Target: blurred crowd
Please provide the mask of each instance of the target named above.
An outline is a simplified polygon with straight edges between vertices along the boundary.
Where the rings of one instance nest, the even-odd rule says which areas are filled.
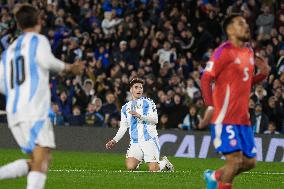
[[[50,115],[53,124],[60,126],[74,126],[119,127],[120,113],[121,106],[130,99],[128,84],[133,77],[142,77],[145,81],[144,95],[153,99],[157,106],[159,117],[158,129],[167,129],[198,130],[197,126],[206,109],[200,93],[200,78],[204,67],[213,51],[225,38],[221,28],[223,19],[228,15],[236,13],[243,15],[250,25],[252,39],[251,43],[255,51],[267,58],[272,69],[268,78],[261,84],[254,87],[251,93],[249,112],[255,133],[277,134],[284,131],[284,113],[283,109],[284,89],[284,45],[283,41],[284,33],[284,1],[276,0],[196,0],[61,0],[5,1],[1,0],[1,8],[0,39],[2,52],[19,34],[12,13],[15,2],[29,2],[38,7],[42,18],[43,29],[42,33],[47,36],[50,41],[53,53],[65,62],[71,63],[81,59],[85,65],[85,71],[82,77],[70,77],[51,76],[52,105]],[[3,108],[4,101],[3,97],[0,102]]]

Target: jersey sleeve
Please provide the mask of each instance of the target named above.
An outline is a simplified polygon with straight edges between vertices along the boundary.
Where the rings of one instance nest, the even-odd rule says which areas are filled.
[[[201,87],[202,95],[206,105],[208,106],[212,106],[213,105],[212,92],[212,82],[222,71],[228,63],[229,61],[229,57],[225,49],[222,46],[215,50],[215,51],[208,62],[205,69],[201,79]]]
[[[148,100],[149,108],[146,115],[142,114],[144,115],[141,115],[141,120],[145,121],[151,124],[157,124],[158,122],[158,116],[157,109],[155,104],[152,100]]]
[[[38,46],[36,56],[37,63],[42,67],[51,71],[55,72],[59,72],[63,71],[65,66],[64,62],[63,62],[55,57],[52,53],[50,45],[48,39],[45,37],[42,36],[38,37]]]
[[[229,60],[229,54],[227,50],[223,47],[220,47],[216,49],[212,55],[209,61],[207,62],[206,67],[204,71],[204,74],[207,74],[214,78],[217,77],[227,64]]]
[[[121,118],[119,130],[117,132],[114,138],[112,139],[115,140],[117,142],[123,137],[126,132],[128,128],[127,119],[126,109],[126,105],[125,104],[122,108],[121,113]]]

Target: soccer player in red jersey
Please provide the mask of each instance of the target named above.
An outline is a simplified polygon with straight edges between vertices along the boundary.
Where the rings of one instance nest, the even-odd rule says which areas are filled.
[[[265,79],[269,72],[269,67],[266,60],[263,57],[255,56],[253,50],[247,45],[250,38],[250,32],[249,27],[245,19],[239,15],[231,15],[223,22],[223,28],[229,40],[222,44],[216,49],[208,62],[203,74],[201,81],[201,87],[203,96],[205,103],[208,107],[206,111],[203,119],[200,123],[199,127],[204,129],[210,122],[213,143],[217,152],[222,153],[226,158],[225,166],[215,171],[210,170],[206,170],[204,174],[207,186],[207,189],[231,189],[234,177],[243,172],[252,169],[256,163],[256,151],[252,127],[250,125],[248,107],[250,92],[253,85]],[[255,74],[255,66],[257,67],[259,73]]]

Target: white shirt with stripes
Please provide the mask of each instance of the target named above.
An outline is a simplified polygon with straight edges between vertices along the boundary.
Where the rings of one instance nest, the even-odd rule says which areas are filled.
[[[158,122],[158,116],[156,106],[154,102],[150,98],[142,97],[136,100],[132,100],[128,102],[122,107],[121,112],[121,116],[120,127],[116,135],[113,139],[117,142],[123,137],[128,128],[129,128],[129,133],[131,141],[131,143],[139,143],[143,141],[147,141],[154,138],[158,136],[157,130],[156,129],[156,125]],[[142,116],[140,117],[142,118],[137,118],[133,116],[129,113],[131,111],[135,111]]]
[[[59,72],[64,70],[64,63],[55,57],[52,53],[50,45],[46,37],[37,33],[27,32],[21,35],[3,52],[0,65],[0,92],[6,95],[6,109],[8,121],[10,126],[22,121],[27,121],[43,119],[47,118],[50,107],[50,101],[51,99],[49,83],[49,71]]]

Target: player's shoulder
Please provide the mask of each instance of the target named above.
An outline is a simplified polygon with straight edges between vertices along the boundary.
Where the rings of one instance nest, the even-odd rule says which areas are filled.
[[[49,41],[47,37],[41,34],[35,33],[34,32],[33,37],[38,39],[40,41],[38,42],[48,43],[48,41]]]
[[[142,100],[146,100],[146,101],[154,103],[154,102],[151,98],[143,96],[144,97],[139,98]]]
[[[127,107],[130,103],[130,101],[126,102],[121,108],[121,111],[124,112],[126,111]]]
[[[218,46],[215,50],[215,52],[221,51],[225,51],[231,49],[232,49],[233,46],[232,45],[229,41],[226,41],[224,42]]]

